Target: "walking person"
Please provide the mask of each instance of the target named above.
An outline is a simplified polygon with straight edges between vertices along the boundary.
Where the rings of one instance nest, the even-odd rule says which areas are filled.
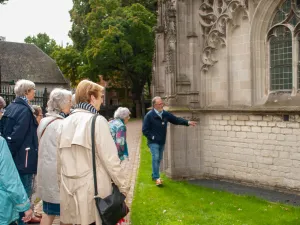
[[[30,208],[30,202],[26,192],[20,178],[9,149],[7,144],[4,138],[0,136],[0,204],[0,225],[16,225],[16,222],[19,218],[19,212],[23,212],[24,216],[20,219],[24,222],[28,222],[31,218],[32,214],[32,210]]]
[[[36,174],[37,168],[38,148],[37,129],[38,123],[33,113],[34,111],[29,102],[33,100],[35,96],[35,84],[31,81],[22,79],[17,81],[14,89],[16,96],[15,100],[7,106],[1,120],[2,122],[2,135],[5,139],[11,152],[12,156],[29,199],[31,199],[33,175]],[[23,221],[19,219],[19,225],[24,225]],[[23,217],[23,213],[21,213],[19,218]]]
[[[57,170],[57,148],[58,130],[65,116],[70,113],[71,103],[71,97],[72,95],[70,91],[64,89],[56,88],[51,93],[47,105],[47,112],[46,117],[42,119],[37,131],[39,142],[39,151],[37,175],[37,195],[43,202],[43,210],[44,214],[42,216],[41,225],[51,225],[56,217],[60,215],[60,194],[58,185]]]
[[[69,116],[62,121],[62,125],[60,131],[58,155],[58,170],[60,182],[60,203],[61,211],[60,220],[65,224],[78,224],[87,225],[96,222],[96,225],[102,225],[101,220],[95,205],[94,194],[94,188],[91,137],[91,126],[93,116],[99,112],[102,101],[102,97],[103,87],[97,84],[87,80],[83,80],[77,85],[75,98],[76,102],[75,108]],[[108,122],[104,117],[99,115],[96,120],[95,125],[95,153],[98,191],[101,198],[107,197],[112,194],[112,181],[118,186],[120,191],[125,195],[129,189],[126,184],[126,180],[121,168],[117,154],[117,150],[109,129]]]
[[[162,185],[162,180],[160,176],[159,170],[161,161],[163,157],[164,145],[165,145],[167,129],[168,122],[169,122],[175,125],[195,126],[197,123],[194,121],[189,121],[179,117],[177,117],[163,109],[164,103],[161,97],[154,97],[152,100],[153,109],[148,112],[144,118],[142,130],[144,135],[147,139],[148,143],[148,148],[149,146],[152,156],[152,178],[156,183],[157,187],[158,186]]]
[[[119,158],[122,162],[126,157],[128,160],[129,155],[128,152],[128,148],[126,138],[126,129],[127,131],[126,125],[128,122],[130,118],[130,114],[131,114],[128,108],[124,107],[120,107],[115,111],[114,115],[114,119],[110,121],[109,122],[110,131],[117,148]]]

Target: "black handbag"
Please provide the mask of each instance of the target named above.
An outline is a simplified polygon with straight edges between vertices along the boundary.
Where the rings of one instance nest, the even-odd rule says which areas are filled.
[[[112,194],[104,198],[98,197],[97,179],[96,172],[95,149],[95,122],[98,115],[99,114],[93,115],[91,132],[92,142],[92,149],[93,169],[94,183],[95,199],[95,203],[101,219],[102,221],[102,225],[116,225],[119,220],[123,218],[128,214],[129,210],[125,202],[125,196],[120,192],[118,187],[113,183],[112,184],[113,190]]]

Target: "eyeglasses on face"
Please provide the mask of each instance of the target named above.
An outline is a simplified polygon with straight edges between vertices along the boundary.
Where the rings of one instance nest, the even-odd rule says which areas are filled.
[[[158,103],[155,105],[163,106],[165,104],[163,103],[159,103],[158,105]]]

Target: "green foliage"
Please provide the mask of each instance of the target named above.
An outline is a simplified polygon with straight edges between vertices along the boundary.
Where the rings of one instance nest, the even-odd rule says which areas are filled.
[[[139,4],[134,4],[129,7],[119,7],[112,11],[110,15],[103,19],[101,26],[96,27],[92,27],[95,32],[86,49],[86,54],[89,64],[97,73],[104,75],[105,80],[119,72],[123,79],[130,82],[135,99],[138,99],[142,92],[144,86],[151,74],[151,68],[154,45],[154,37],[153,26],[155,25],[156,21],[155,15],[149,11],[143,6]]]
[[[69,79],[73,87],[74,86],[79,82],[79,81],[81,77],[80,76],[78,70],[80,68],[81,62],[81,57],[80,52],[79,52],[72,46],[68,46],[64,48],[62,47],[58,48],[53,52],[52,56],[55,60],[65,77]]]
[[[38,36],[29,36],[24,39],[25,43],[29,43],[34,44],[38,47],[44,52],[48,55],[51,56],[51,55],[58,47],[54,39],[50,39],[50,37],[45,33],[40,33],[36,35]]]
[[[90,38],[89,39],[88,31],[88,27],[85,20],[88,13],[92,12],[91,11],[89,0],[73,0],[73,8],[69,11],[70,14],[72,25],[71,31],[69,31],[69,35],[73,42],[74,48],[82,53],[83,53],[84,50]]]
[[[294,225],[298,225],[300,217],[300,208],[264,201],[252,196],[243,196],[201,187],[184,182],[174,181],[163,176],[164,186],[160,188],[156,187],[154,181],[151,180],[151,154],[147,146],[145,138],[143,136],[141,148],[141,155],[140,164],[131,211],[131,221],[132,225],[151,225],[155,224],[166,225],[195,225],[199,224],[206,225],[263,225],[281,225],[285,224]]]
[[[154,13],[156,13],[157,7],[157,0],[122,0],[122,6],[129,6],[133,4],[138,3],[144,6],[145,8]]]

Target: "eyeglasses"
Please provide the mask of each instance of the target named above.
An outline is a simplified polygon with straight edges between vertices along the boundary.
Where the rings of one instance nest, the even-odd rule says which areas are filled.
[[[158,103],[160,104],[155,104],[161,106],[165,104],[166,103]]]

